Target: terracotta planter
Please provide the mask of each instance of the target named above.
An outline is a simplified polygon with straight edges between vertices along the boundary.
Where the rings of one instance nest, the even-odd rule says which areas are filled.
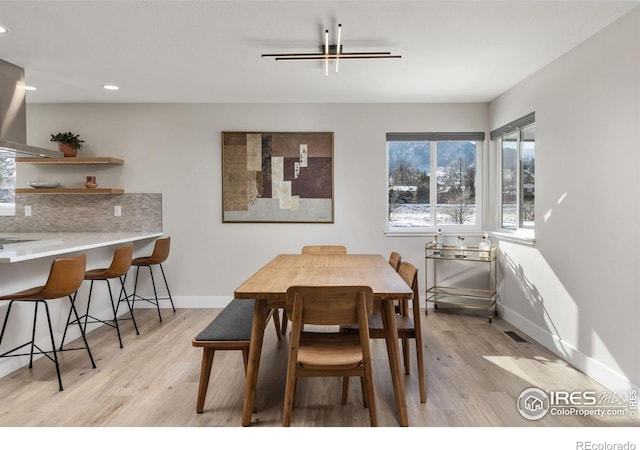
[[[96,177],[94,176],[87,176],[86,179],[85,187],[88,189],[95,189],[97,186]]]
[[[58,142],[58,150],[64,154],[64,157],[75,157],[77,154],[77,150],[73,145],[68,143]]]

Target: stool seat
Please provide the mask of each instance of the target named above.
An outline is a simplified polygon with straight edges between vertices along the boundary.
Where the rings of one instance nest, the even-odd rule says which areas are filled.
[[[161,258],[155,258],[151,256],[146,256],[142,257],[138,257],[132,260],[132,266],[137,266],[150,265],[159,264],[165,261],[167,259],[165,258],[161,260],[159,259]]]
[[[0,300],[6,300],[35,301],[42,300],[46,298],[42,291],[45,286],[37,286],[39,287],[34,287],[8,295],[0,296]]]
[[[111,278],[115,278],[118,276],[112,276],[108,268],[102,268],[100,269],[93,269],[89,271],[85,272],[84,280],[98,280]]]

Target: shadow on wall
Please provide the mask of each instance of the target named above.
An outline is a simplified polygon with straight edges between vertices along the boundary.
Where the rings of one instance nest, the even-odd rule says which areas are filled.
[[[499,246],[499,306],[503,307],[519,317],[529,327],[522,329],[542,344],[576,367],[614,390],[626,389],[632,384],[637,385],[637,380],[632,379],[636,369],[628,364],[630,360],[608,341],[597,343],[598,331],[597,327],[599,322],[585,318],[586,312],[580,310],[581,305],[558,277],[549,263],[541,254],[538,249],[502,241]],[[603,349],[610,354],[602,353]],[[599,353],[593,354],[596,349]],[[523,261],[525,265],[517,261]]]
[[[523,294],[528,303],[529,311],[520,311],[511,305],[512,309],[538,326],[546,325],[545,331],[555,338],[555,345],[554,350],[564,359],[570,359],[570,353],[565,347],[562,337],[551,316],[545,307],[544,298],[536,286],[526,275],[523,267],[517,263],[506,253],[501,250],[499,261],[500,268],[503,272],[499,278],[501,284],[508,278],[504,276],[504,271],[509,271],[512,275],[511,279],[515,281],[519,289]],[[501,290],[503,286],[498,287]]]

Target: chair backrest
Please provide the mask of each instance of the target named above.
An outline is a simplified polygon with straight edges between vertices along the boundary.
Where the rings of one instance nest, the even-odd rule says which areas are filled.
[[[401,263],[398,269],[398,273],[412,290],[413,294],[412,302],[414,306],[414,312],[419,311],[419,304],[420,306],[419,298],[418,275],[418,270],[413,264],[406,262],[401,262]]]
[[[170,236],[165,238],[160,238],[155,241],[154,249],[152,255],[149,257],[148,262],[150,264],[160,264],[164,262],[168,258],[170,250]]]
[[[292,286],[287,291],[286,306],[287,312],[292,321],[292,331],[295,324],[331,325],[360,324],[363,319],[366,329],[373,310],[373,293],[371,288],[367,286]]]
[[[394,268],[397,272],[402,261],[401,255],[397,252],[393,251],[395,252],[391,252],[389,259],[389,264]]]
[[[311,245],[307,246],[303,246],[301,252],[303,254],[346,254],[347,250],[345,246],[339,245]]]
[[[115,278],[123,276],[128,272],[131,266],[133,255],[133,246],[131,245],[116,248],[114,254],[112,261],[110,265],[105,274],[105,277],[110,278]]]
[[[82,254],[76,257],[62,258],[54,260],[51,267],[48,279],[41,291],[42,298],[47,299],[54,299],[68,296],[77,291],[84,280],[84,276],[86,267],[86,255]]]

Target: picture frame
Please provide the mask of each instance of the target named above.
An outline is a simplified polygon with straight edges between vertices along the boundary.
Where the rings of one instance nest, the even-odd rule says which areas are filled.
[[[222,133],[222,223],[334,223],[333,168],[333,132],[252,132],[237,131]]]

